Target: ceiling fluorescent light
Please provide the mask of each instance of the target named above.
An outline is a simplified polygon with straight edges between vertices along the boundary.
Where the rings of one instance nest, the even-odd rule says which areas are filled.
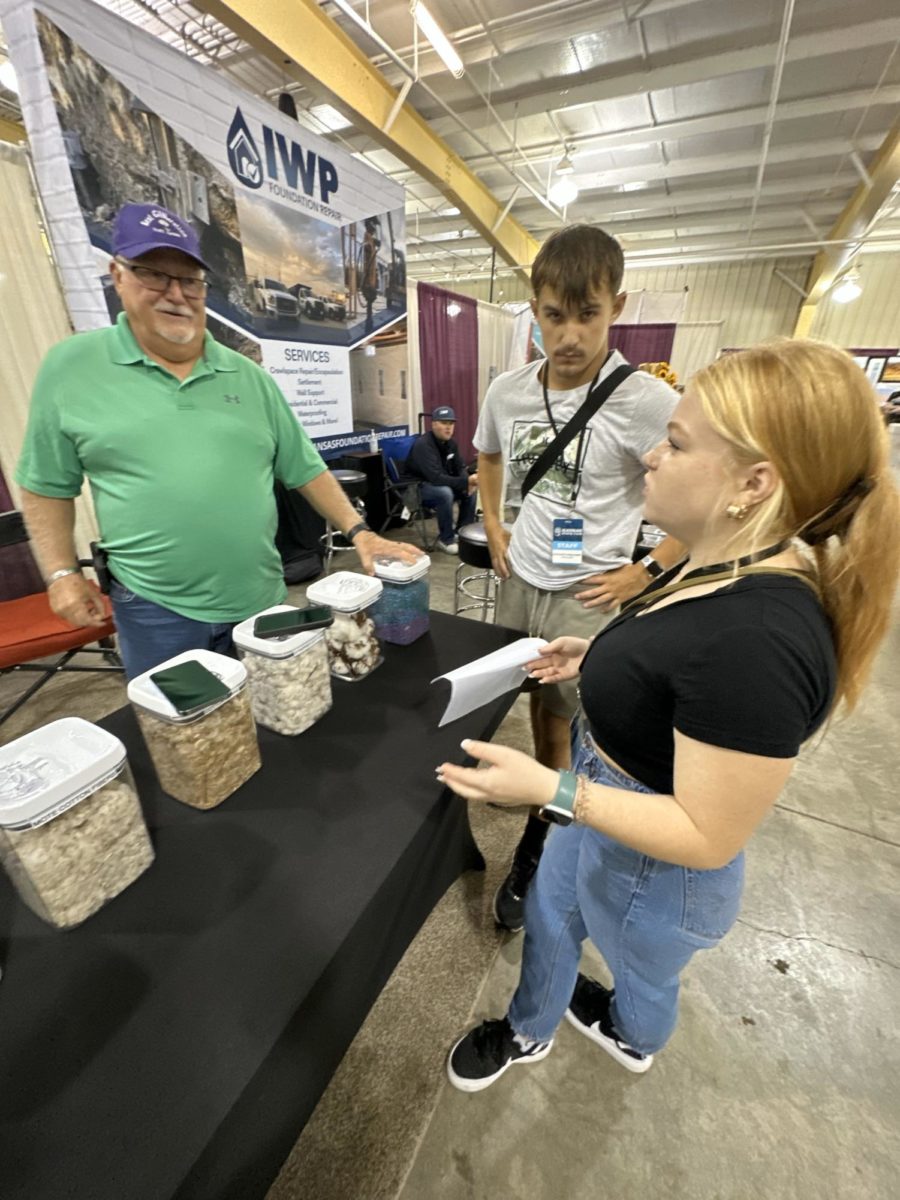
[[[832,293],[832,299],[839,303],[848,303],[858,298],[862,291],[858,269],[852,269],[845,274],[841,281]]]
[[[411,0],[410,7],[418,27],[430,43],[454,78],[461,78],[465,69],[462,61],[446,35],[440,28],[432,15],[420,0]]]
[[[330,104],[324,103],[310,107],[309,112],[327,129],[332,132],[348,128],[352,125],[344,116]]]
[[[8,60],[0,64],[0,84],[7,90],[16,94],[20,93],[15,70],[11,62]]]

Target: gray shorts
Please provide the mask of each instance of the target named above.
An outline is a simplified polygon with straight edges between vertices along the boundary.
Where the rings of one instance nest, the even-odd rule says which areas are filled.
[[[544,638],[548,641],[566,635],[591,639],[617,614],[595,608],[587,609],[575,598],[575,594],[585,589],[585,582],[579,582],[563,590],[548,590],[535,587],[514,575],[500,585],[495,623],[521,632],[527,636]],[[555,715],[570,719],[578,707],[577,684],[575,680],[564,683],[541,685],[539,693],[542,706]]]

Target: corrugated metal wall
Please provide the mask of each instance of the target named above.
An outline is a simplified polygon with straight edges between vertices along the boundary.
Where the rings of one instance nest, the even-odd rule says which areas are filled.
[[[818,304],[819,311],[811,331],[813,336],[847,348],[897,348],[900,344],[900,256],[889,253],[862,255],[859,263],[863,293],[858,299],[846,304],[835,303],[828,295]]]
[[[802,296],[774,274],[776,269],[802,287],[806,281],[811,263],[809,259],[790,258],[779,260],[722,263],[650,268],[626,267],[625,286],[627,290],[673,291],[688,286],[685,322],[724,321],[721,346],[742,347],[778,335],[792,335]],[[828,297],[821,301],[811,335],[844,347],[897,347],[900,343],[900,256],[888,253],[863,255],[861,263],[863,294],[858,300],[841,306]],[[502,303],[529,298],[528,286],[508,277],[495,281],[494,302]],[[489,293],[489,280],[446,284],[454,290],[486,300]]]
[[[792,333],[801,299],[799,294],[774,275],[776,267],[802,287],[808,274],[809,260],[793,258],[782,260],[650,268],[630,267],[626,269],[625,286],[627,290],[642,288],[652,291],[673,291],[688,287],[688,297],[684,320],[694,322],[724,320],[722,345],[732,347],[745,346],[775,335]],[[495,281],[494,302],[501,303],[530,298],[527,286],[509,277]],[[489,280],[469,283],[447,283],[442,286],[487,300]]]
[[[688,322],[723,321],[721,347],[743,347],[774,336],[792,333],[801,301],[801,295],[774,274],[776,268],[801,287],[807,276],[810,262],[801,258],[771,261],[737,262],[651,268],[626,268],[625,285],[627,289],[642,288],[653,291],[673,291],[687,287],[688,293],[684,320]]]

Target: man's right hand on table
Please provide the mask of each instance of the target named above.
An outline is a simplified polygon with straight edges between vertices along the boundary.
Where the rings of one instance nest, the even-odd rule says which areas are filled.
[[[101,626],[106,622],[107,617],[101,594],[80,574],[71,574],[54,581],[48,589],[48,598],[51,609],[58,617],[75,627]]]

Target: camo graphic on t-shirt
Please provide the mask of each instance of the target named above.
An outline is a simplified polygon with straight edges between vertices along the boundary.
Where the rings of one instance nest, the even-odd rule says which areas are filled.
[[[512,423],[508,461],[508,479],[506,503],[511,506],[521,505],[521,487],[530,469],[556,435],[549,421],[517,421]],[[586,428],[583,436],[573,437],[563,452],[534,486],[532,492],[554,503],[570,507],[576,503],[582,481],[582,465],[587,455],[592,431]]]

